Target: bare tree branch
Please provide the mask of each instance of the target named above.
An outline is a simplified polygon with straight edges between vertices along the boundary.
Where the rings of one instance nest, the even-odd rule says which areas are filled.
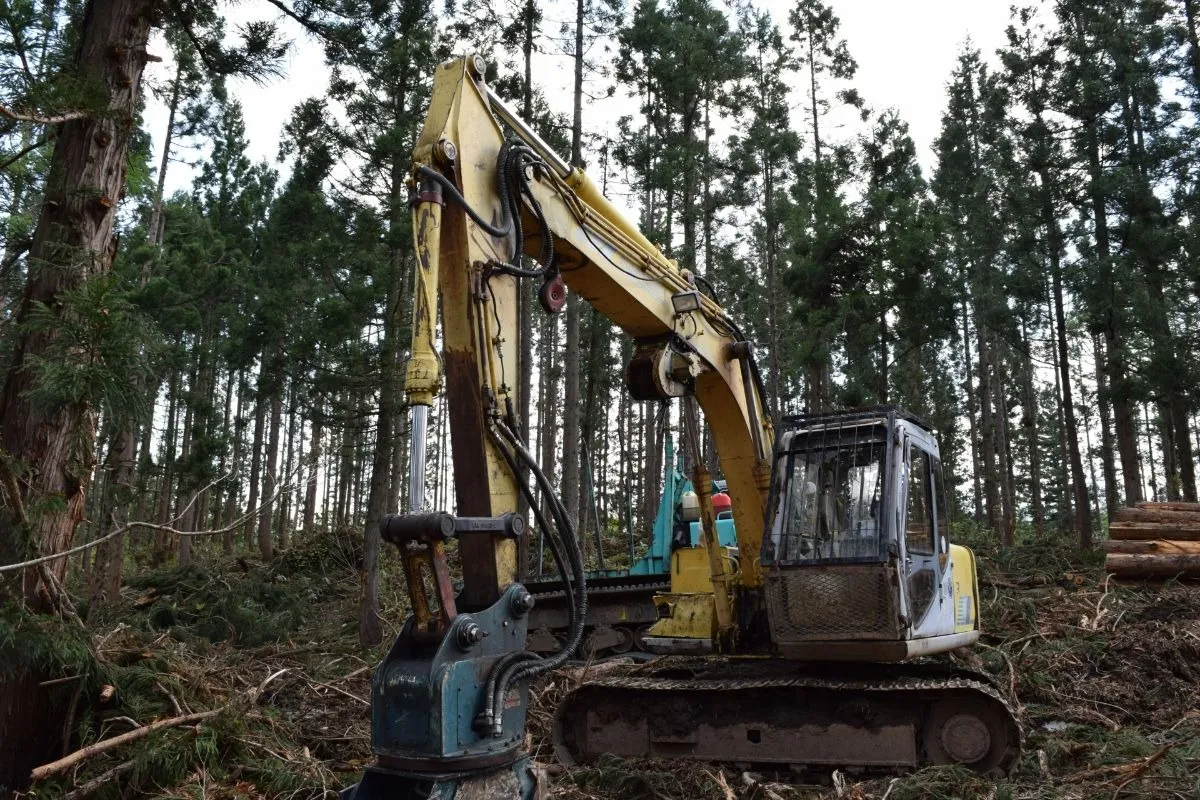
[[[62,114],[50,117],[20,113],[0,104],[0,114],[16,121],[28,122],[47,125],[55,125],[74,120],[86,118],[91,116],[91,112],[79,110],[66,112]]]
[[[50,137],[44,134],[43,136],[0,162],[0,170],[5,169],[21,159],[26,155],[48,143]]]
[[[82,552],[118,536],[139,528],[163,532],[180,536],[209,536],[223,534],[238,528],[257,516],[262,508],[274,503],[283,493],[294,490],[293,482],[301,467],[297,467],[285,481],[281,482],[271,497],[264,499],[258,507],[248,511],[228,524],[220,528],[197,531],[183,531],[170,526],[140,521],[128,522],[103,536],[62,552],[43,556],[18,563],[0,566],[0,573],[4,573],[37,566]],[[177,521],[180,516],[171,521]]]

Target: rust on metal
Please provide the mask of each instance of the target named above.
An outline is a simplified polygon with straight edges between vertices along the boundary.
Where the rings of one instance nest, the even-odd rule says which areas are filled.
[[[478,366],[470,353],[446,350],[443,357],[446,380],[446,396],[448,400],[449,426],[456,434],[450,438],[455,467],[454,474],[458,513],[463,516],[491,516],[490,485],[484,443],[487,439],[484,424]],[[463,568],[463,588],[459,600],[466,608],[485,608],[500,598],[494,546],[490,537],[466,537],[459,542]]]

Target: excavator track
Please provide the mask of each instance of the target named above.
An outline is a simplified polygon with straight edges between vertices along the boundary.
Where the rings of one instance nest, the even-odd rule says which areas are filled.
[[[590,577],[587,588],[589,607],[585,637],[576,656],[583,658],[594,658],[645,650],[642,639],[644,633],[658,616],[652,599],[656,593],[669,590],[669,581],[651,576]],[[565,639],[568,623],[566,596],[556,581],[543,580],[524,583],[533,596],[535,604],[529,618],[527,648],[535,652],[550,653],[559,649]]]
[[[559,703],[554,730],[555,751],[562,763],[585,763],[607,753],[625,757],[675,758],[727,763],[775,774],[827,773],[833,768],[868,774],[893,774],[935,764],[958,764],[982,773],[1008,773],[1017,762],[1022,746],[1022,730],[1002,691],[986,675],[943,663],[867,664],[818,664],[759,658],[670,658],[609,672],[578,687]]]

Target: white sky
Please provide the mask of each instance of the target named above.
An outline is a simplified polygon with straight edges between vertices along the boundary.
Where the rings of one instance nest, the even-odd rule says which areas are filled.
[[[989,58],[1003,42],[1012,0],[831,0],[842,23],[841,32],[860,68],[853,84],[871,107],[882,110],[893,106],[909,124],[927,177],[933,163],[931,146],[938,133],[945,97],[945,86],[963,43],[969,38]],[[242,80],[231,84],[230,91],[243,105],[251,159],[275,162],[281,128],[294,106],[306,98],[323,95],[329,79],[320,45],[304,36],[297,25],[287,25],[294,42],[286,67],[286,78],[261,87]],[[541,58],[534,73],[555,110],[570,114],[570,70],[564,57],[548,55]],[[585,109],[584,128],[596,133],[633,109],[629,101],[619,97],[590,103]],[[153,137],[158,164],[167,110],[152,97],[146,111],[146,123]],[[168,192],[188,187],[195,171],[178,162],[168,171]],[[787,0],[759,0],[783,25],[792,3]],[[248,19],[264,13],[265,4],[247,3],[234,10],[237,17]],[[566,9],[548,8],[545,34],[557,34],[559,21]],[[172,67],[169,63],[151,64],[147,74],[151,80],[166,81]],[[166,54],[165,44],[160,40],[151,52]],[[177,157],[195,161],[196,153],[180,153]],[[793,125],[804,126],[798,109]],[[845,129],[834,136],[850,136],[853,132]],[[544,48],[553,52],[554,43],[547,41]],[[572,0],[555,0],[573,7]]]

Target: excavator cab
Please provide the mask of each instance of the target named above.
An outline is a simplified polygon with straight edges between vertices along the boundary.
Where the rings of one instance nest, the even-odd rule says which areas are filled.
[[[760,553],[740,552],[735,574],[755,565],[763,570],[761,590],[741,589],[742,619],[758,619],[731,655],[698,658],[688,653],[708,652],[701,633],[722,575],[689,592],[673,573],[672,592],[656,598],[661,618],[649,638],[674,656],[587,681],[560,702],[555,727],[556,755],[566,763],[594,760],[604,753],[728,762],[792,774],[836,768],[885,773],[933,764],[956,764],[984,774],[1012,769],[1021,750],[1021,730],[993,679],[947,659],[910,659],[947,652],[974,642],[979,636],[975,561],[969,550],[948,543],[948,512],[936,439],[926,423],[898,408],[883,408],[785,419],[775,439],[766,521]],[[758,606],[766,609],[765,638]]]
[[[979,636],[975,566],[970,550],[948,544],[948,515],[937,443],[927,423],[894,407],[859,412],[787,418],[776,439],[769,527],[763,540],[764,596],[774,650],[783,657],[807,660],[895,661],[972,644]]]

